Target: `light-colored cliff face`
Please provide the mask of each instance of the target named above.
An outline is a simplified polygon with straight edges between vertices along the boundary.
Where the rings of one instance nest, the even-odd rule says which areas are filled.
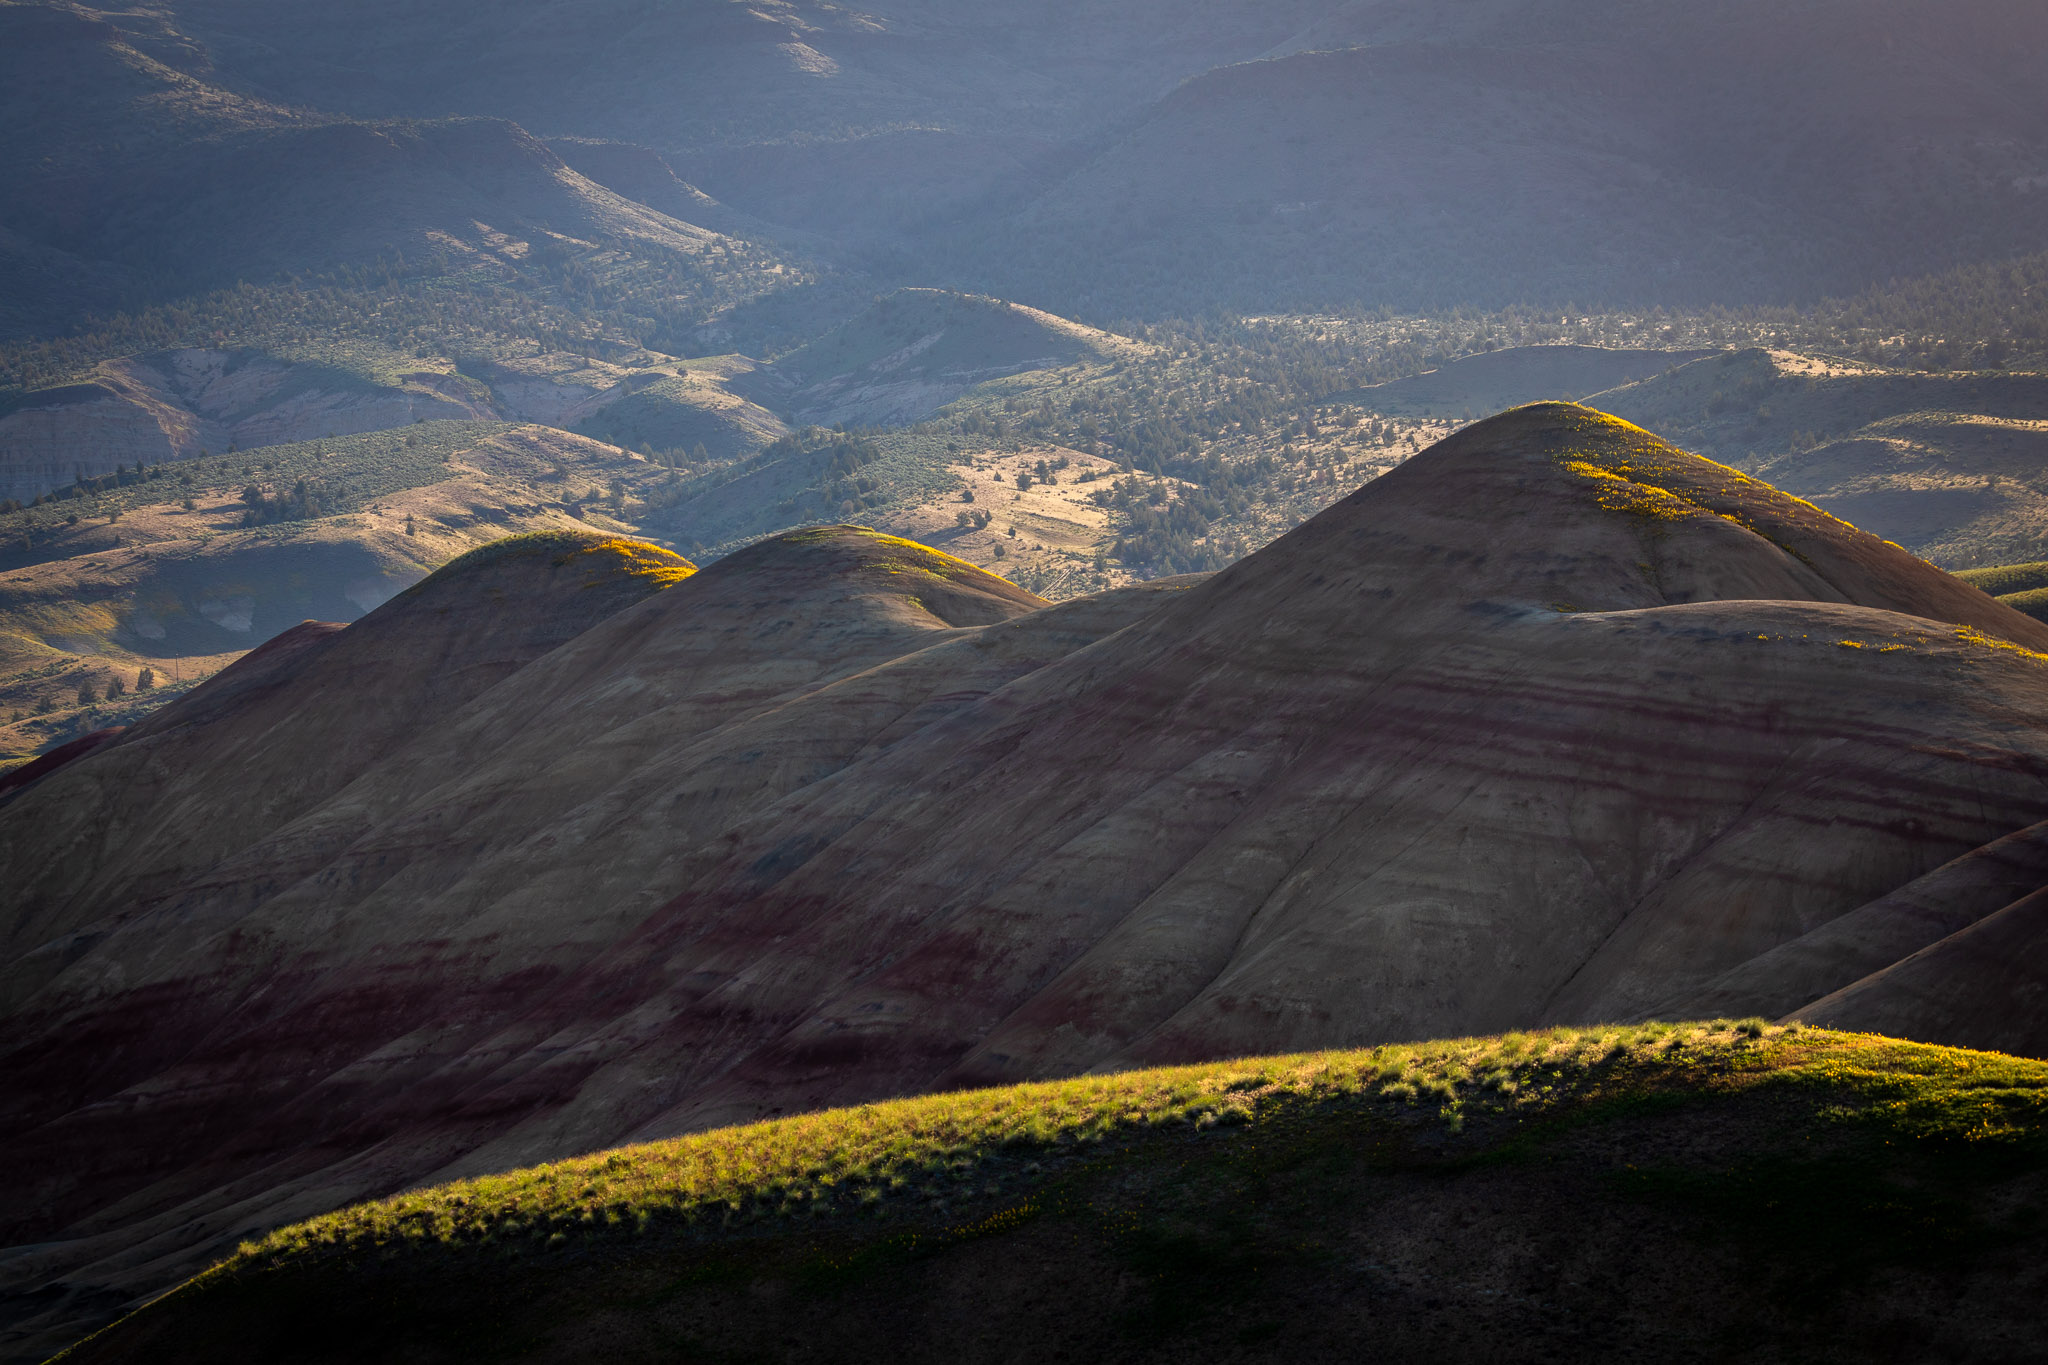
[[[1645,1014],[1706,991],[1726,1010],[1820,1008],[1860,985],[1859,1009],[1901,1031],[1968,1043],[1980,1021],[1882,980],[1898,958],[1945,944],[1967,973],[1969,922],[1901,912],[1903,890],[1934,874],[1971,883],[1970,906],[1994,918],[2031,873],[1978,851],[2048,818],[2048,628],[1798,500],[1585,409],[1553,403],[1472,426],[1220,575],[1049,605],[955,559],[851,527],[793,533],[727,558],[520,664],[491,643],[554,598],[503,580],[453,575],[275,663],[255,696],[220,682],[0,804],[0,875],[14,888],[1,993],[0,1156],[18,1176],[0,1209],[16,1240],[43,1243],[1,1271],[23,1292],[54,1282],[147,1293],[255,1226],[414,1182],[830,1103],[1099,1068]],[[2048,1023],[2024,954],[2002,954],[2001,1046],[2048,1051]],[[1856,914],[1884,920],[1892,957],[1828,947],[1826,928]],[[474,667],[488,687],[443,685]]]

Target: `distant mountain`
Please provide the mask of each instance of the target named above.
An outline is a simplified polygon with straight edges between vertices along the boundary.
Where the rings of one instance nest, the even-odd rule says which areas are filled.
[[[407,9],[373,0],[343,0],[311,11],[239,0],[180,0],[170,11],[237,87],[365,117],[439,117],[457,111],[505,117],[550,135],[594,138],[652,148],[706,191],[757,216],[838,236],[900,232],[961,211],[1057,170],[1059,145],[1214,65],[1260,55],[1330,8],[1328,0],[1106,3],[1102,0],[1038,0],[1010,7],[901,0],[847,7],[802,0],[685,0],[651,9],[630,0],[599,0],[568,17],[544,0]]]
[[[981,261],[998,293],[1044,299],[1086,290],[1114,306],[1192,309],[1201,295],[1313,310],[1339,300],[1417,307],[1544,301],[1686,304],[1804,299],[1968,260],[1992,259],[2041,246],[2038,196],[2048,185],[2048,108],[2023,56],[2048,48],[2048,20],[2037,7],[1982,0],[1960,6],[1901,0],[1878,7],[1843,0],[1793,7],[1720,0],[1675,11],[1622,4],[1364,5],[1294,45],[1310,49],[1208,72],[1164,98],[1007,227],[987,224],[962,254]]]
[[[753,216],[835,242],[903,282],[955,284],[1098,318],[1231,307],[1422,306],[1564,300],[1683,304],[1801,299],[2044,246],[2034,200],[2048,183],[2048,117],[2031,66],[2048,37],[2038,8],[2010,0],[1822,0],[1796,7],[1728,0],[1671,10],[1610,0],[1517,0],[1446,7],[1417,0],[1204,0],[1200,5],[1047,0],[991,8],[883,0],[859,8],[698,0],[654,10],[610,0],[567,24],[537,0],[404,11],[356,0],[308,11],[241,0],[179,0],[167,12],[218,82],[257,97],[369,117],[479,115],[510,119],[552,137],[637,146],[666,166],[599,171],[672,212],[686,203],[667,176]]]
[[[371,123],[279,104],[212,85],[204,57],[181,51],[182,67],[152,57],[146,22],[55,5],[0,3],[0,114],[11,131],[0,164],[12,187],[1,223],[13,245],[0,260],[46,309],[22,316],[43,326],[77,321],[80,299],[62,300],[35,279],[70,269],[106,297],[126,283],[131,302],[289,274],[369,267],[386,274],[432,265],[444,272],[541,288],[609,253],[613,270],[622,252],[669,276],[671,293],[702,295],[704,314],[755,291],[733,279],[763,251],[642,205],[577,174],[543,144],[503,119],[463,117]]]
[[[1584,408],[1550,403],[1473,425],[1219,575],[1049,604],[962,561],[861,528],[821,527],[767,540],[626,606],[567,590],[582,550],[473,556],[351,626],[254,659],[0,803],[0,875],[10,886],[0,1126],[6,1236],[40,1248],[3,1266],[17,1341],[54,1340],[171,1281],[260,1226],[396,1188],[822,1105],[1105,1068],[1664,1014],[1688,999],[2030,1054],[2048,1049],[2021,902],[2039,887],[2048,628],[1807,504]],[[1938,990],[1918,965],[1933,956],[1955,964]]]
[[[862,8],[695,0],[654,10],[610,0],[568,22],[538,0],[412,8],[352,0],[308,10],[236,0],[194,0],[120,16],[18,1],[0,6],[16,65],[2,68],[21,204],[1,224],[114,288],[124,270],[199,281],[437,250],[471,268],[547,276],[589,241],[649,254],[719,297],[775,249],[717,250],[691,227],[759,239],[783,232],[887,283],[951,284],[1098,319],[1228,308],[1785,302],[2043,248],[2036,200],[2048,182],[2048,119],[2029,57],[2048,43],[2038,8],[2008,0],[1820,0],[1798,7],[1720,0],[1674,12],[1608,0],[1435,5],[1409,0],[1114,5],[1078,0],[961,8],[892,0]]]

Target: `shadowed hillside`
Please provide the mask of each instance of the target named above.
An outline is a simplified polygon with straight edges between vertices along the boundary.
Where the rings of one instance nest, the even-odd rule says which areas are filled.
[[[0,871],[14,884],[0,1152],[21,1177],[0,1213],[14,1238],[48,1244],[9,1270],[17,1294],[62,1277],[76,1298],[16,1302],[49,1332],[185,1271],[242,1230],[410,1185],[770,1115],[903,1093],[1268,1051],[1669,1013],[1706,994],[1720,1011],[1862,1021],[1934,1041],[2048,1052],[2027,944],[2048,758],[2048,627],[1798,500],[1586,408],[1547,403],[1471,426],[1219,575],[1050,605],[964,562],[873,531],[826,527],[772,538],[602,619],[391,740],[365,731],[345,779],[257,822],[216,812],[323,769],[320,730],[261,721],[220,681],[191,695],[204,726],[147,725],[65,766],[0,806]],[[293,714],[411,694],[422,652],[370,650],[344,686],[331,672],[361,630],[437,631],[419,593],[279,665]],[[1934,991],[1912,960],[1960,963]]]
[[[2015,1358],[2043,1347],[2030,1289],[2048,1251],[2027,1200],[2043,1169],[2048,1068],[2037,1062],[1750,1022],[1530,1033],[1247,1061],[902,1101],[730,1130],[404,1194],[247,1242],[222,1265],[64,1356],[67,1361],[637,1360],[812,1353],[843,1361],[1007,1361],[1021,1353],[1068,1359],[1347,1361],[1603,1360],[1716,1361]]]
[[[2048,36],[2039,10],[2005,0],[1952,4],[1834,0],[1790,8],[1755,0],[1721,0],[1676,11],[1613,0],[1461,5],[1398,2],[1327,6],[1327,18],[1266,58],[1207,70],[1143,112],[1083,164],[1018,211],[995,215],[966,246],[992,291],[1061,303],[1069,291],[1137,309],[1194,311],[1198,298],[1229,298],[1247,307],[1329,308],[1335,301],[1419,308],[1567,300],[1671,304],[1806,299],[1953,265],[1959,252],[1981,262],[2040,247],[2033,188],[2048,165],[2048,116],[2027,70]]]
[[[779,391],[760,382],[748,395],[789,411],[797,422],[867,426],[903,425],[931,414],[978,384],[1016,373],[1145,354],[1145,345],[1003,300],[924,289],[899,291],[813,342],[779,359],[772,378],[786,387]]]
[[[45,298],[53,308],[27,321],[48,330],[76,324],[78,304],[35,282],[63,264],[106,297],[126,290],[125,303],[151,301],[293,273],[358,270],[349,283],[421,270],[455,277],[464,293],[508,281],[539,291],[596,267],[615,272],[630,261],[704,312],[755,291],[727,250],[766,253],[630,200],[582,176],[517,125],[499,119],[463,117],[367,123],[220,88],[204,48],[161,24],[162,14],[114,16],[51,4],[0,4],[0,115],[12,132],[0,161],[15,186],[5,224],[15,245],[0,257],[26,298]]]

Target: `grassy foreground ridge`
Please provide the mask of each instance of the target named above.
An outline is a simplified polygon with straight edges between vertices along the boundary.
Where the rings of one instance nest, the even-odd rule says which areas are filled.
[[[2025,1287],[2048,1269],[2048,1063],[1791,1026],[1725,1021],[1572,1029],[1207,1064],[887,1102],[694,1135],[403,1194],[279,1230],[68,1353],[64,1359],[903,1359],[1023,1359],[1005,1337],[1034,1322],[1073,1357],[1166,1358],[1195,1345],[1246,1358],[1321,1358],[1377,1342],[1364,1358],[1542,1358],[1550,1351],[1664,1359],[1867,1359],[1941,1340],[1944,1358],[2020,1359],[2041,1337]]]

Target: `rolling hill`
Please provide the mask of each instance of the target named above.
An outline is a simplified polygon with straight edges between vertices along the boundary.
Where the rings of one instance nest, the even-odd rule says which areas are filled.
[[[2048,422],[2048,375],[2022,371],[1910,371],[1834,357],[1751,347],[1704,359],[1592,396],[1591,402],[1681,438],[1948,568],[1981,567],[2034,559],[2048,552],[2048,484],[2043,483],[2040,436]]]
[[[207,52],[156,14],[111,16],[83,8],[14,1],[0,6],[0,111],[12,131],[0,163],[14,188],[3,221],[16,248],[0,255],[27,285],[14,300],[48,299],[52,311],[26,320],[39,331],[60,331],[81,322],[77,304],[36,282],[62,266],[129,307],[288,276],[354,271],[383,278],[426,271],[469,293],[513,281],[535,292],[574,284],[579,271],[651,273],[703,317],[777,282],[753,271],[775,259],[774,251],[669,217],[578,175],[545,145],[508,120],[472,117],[363,122],[220,87]]]
[[[642,349],[605,360],[573,353],[532,353],[502,358],[468,357],[466,370],[440,356],[401,355],[386,348],[358,347],[329,358],[293,360],[259,349],[238,351],[186,348],[103,361],[73,382],[19,392],[0,407],[0,499],[27,502],[81,479],[101,477],[121,468],[188,459],[210,451],[248,450],[402,427],[435,419],[484,418],[542,423],[626,447],[701,463],[744,455],[787,433],[780,418],[732,392],[730,385],[759,367],[738,355],[687,361]]]
[[[0,803],[0,874],[10,880],[0,1154],[18,1175],[0,1213],[10,1240],[40,1247],[4,1267],[18,1332],[61,1332],[174,1281],[250,1230],[406,1187],[765,1117],[910,1093],[1238,1055],[1629,1017],[1668,1017],[1691,1001],[2026,1054],[2048,1051],[2031,946],[2048,746],[2048,627],[1798,500],[1588,409],[1548,403],[1468,427],[1223,573],[1049,604],[960,560],[859,528],[817,528],[763,541],[614,613],[382,740],[368,727],[337,774],[327,736],[455,665],[347,642],[438,629],[422,614],[443,609],[490,636],[522,597],[464,563],[261,673],[263,710],[239,700],[231,673]]]
[[[1092,366],[1149,353],[1145,344],[1008,301],[928,289],[907,289],[896,292],[816,340],[777,359],[770,375],[748,375],[753,387],[743,391],[790,414],[796,423],[874,427],[907,425],[928,416],[980,384],[1019,373],[1077,365]]]
[[[2031,1293],[2048,1249],[2027,1203],[2043,1169],[2043,1064],[1752,1021],[1540,1033],[1231,1062],[887,1103],[717,1132],[406,1193],[247,1241],[221,1265],[67,1353],[64,1361],[653,1360],[747,1356],[929,1361],[1053,1358],[1288,1360],[1455,1360],[1869,1361],[1901,1355],[2016,1359],[2042,1349]]]
[[[442,421],[379,432],[122,470],[66,486],[60,495],[0,516],[0,760],[20,760],[107,725],[120,724],[308,618],[348,622],[387,601],[451,558],[514,531],[616,531],[675,475],[624,451],[548,428],[506,423]],[[137,686],[147,668],[155,690]]]
[[[1644,381],[1714,353],[1697,350],[1624,349],[1573,345],[1540,345],[1509,348],[1462,357],[1414,375],[1369,387],[1346,397],[1379,413],[1465,417],[1546,400],[1583,398]]]
[[[1883,5],[1881,20],[1855,0],[1785,7],[1740,0],[1691,6],[1681,15],[1619,1],[1548,2],[1449,7],[1420,3],[1329,6],[1337,18],[1264,56],[1201,73],[1099,139],[1084,162],[1031,200],[967,225],[959,258],[982,289],[1068,308],[1078,295],[1134,312],[1200,311],[1202,302],[1323,312],[1340,303],[1406,309],[1603,302],[1634,306],[1810,300],[1969,260],[1988,261],[2040,247],[2032,198],[2048,159],[2048,114],[2019,57],[2048,41],[2039,11],[2000,0],[1959,6],[1907,0]]]

